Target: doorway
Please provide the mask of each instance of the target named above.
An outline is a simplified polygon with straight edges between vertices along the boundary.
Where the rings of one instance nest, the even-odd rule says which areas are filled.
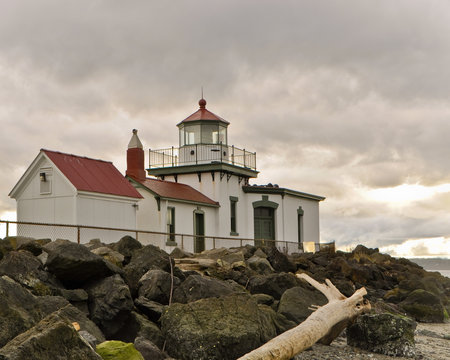
[[[275,241],[264,241],[267,240],[275,240],[275,223],[274,219],[275,209],[270,207],[258,207],[254,209],[254,230],[255,246],[267,246],[265,245],[275,246]]]
[[[196,212],[198,211],[194,212],[194,251],[195,253],[199,253],[205,250],[205,230],[204,213],[202,212]]]

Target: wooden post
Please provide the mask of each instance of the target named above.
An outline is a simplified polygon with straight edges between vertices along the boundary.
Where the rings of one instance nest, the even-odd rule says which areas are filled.
[[[80,228],[81,227],[77,226],[77,243],[80,244]]]
[[[9,221],[6,221],[6,237],[10,236],[9,235]]]

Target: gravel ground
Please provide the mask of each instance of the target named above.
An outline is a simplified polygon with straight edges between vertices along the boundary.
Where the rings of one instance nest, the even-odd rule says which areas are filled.
[[[423,360],[450,360],[450,338],[445,339],[444,336],[450,337],[450,323],[440,324],[426,324],[418,323],[415,336],[416,346],[416,356],[412,359]],[[329,346],[317,344],[312,347],[312,349],[305,351],[295,357],[295,360],[336,360],[359,359],[388,360],[411,360],[411,358],[399,357],[393,357],[372,353],[366,351],[351,347],[346,344],[346,338],[342,336],[338,338]]]

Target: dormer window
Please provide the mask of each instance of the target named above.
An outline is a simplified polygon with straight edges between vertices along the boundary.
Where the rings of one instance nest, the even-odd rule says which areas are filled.
[[[51,194],[52,188],[52,169],[50,168],[41,168],[39,171],[39,175],[40,193],[41,195],[46,194]]]

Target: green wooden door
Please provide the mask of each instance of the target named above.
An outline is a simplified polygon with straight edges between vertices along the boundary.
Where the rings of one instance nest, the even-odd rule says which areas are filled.
[[[272,245],[276,244],[272,241],[263,241],[266,240],[275,240],[275,234],[274,209],[267,207],[259,207],[254,209],[254,230],[255,246]]]
[[[205,239],[204,237],[205,233],[204,218],[204,214],[202,213],[194,213],[194,236],[195,234],[194,243],[194,251],[195,253],[199,253],[205,250]]]

